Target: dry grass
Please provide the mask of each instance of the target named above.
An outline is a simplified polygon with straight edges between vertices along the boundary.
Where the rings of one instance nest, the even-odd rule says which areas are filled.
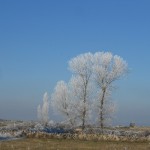
[[[133,127],[120,127],[117,129],[123,129],[125,131],[150,131],[150,127],[148,126],[137,126]]]
[[[26,139],[11,141],[6,141],[0,142],[0,150],[150,150],[150,143],[146,142],[124,142],[99,142],[89,141],[73,140],[55,139],[44,139],[32,138],[28,138],[30,139]]]

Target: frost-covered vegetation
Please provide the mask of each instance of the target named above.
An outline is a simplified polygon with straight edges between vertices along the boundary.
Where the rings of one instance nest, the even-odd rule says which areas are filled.
[[[37,109],[38,117],[39,120],[46,125],[48,123],[49,115],[48,117],[49,109],[49,105],[48,96],[47,92],[46,92],[43,97],[43,105],[41,106],[39,105]]]
[[[0,140],[7,140],[19,138],[32,138],[53,139],[61,139],[72,140],[101,141],[137,141],[139,142],[150,141],[150,128],[134,127],[117,127],[105,128],[102,130],[101,128],[90,126],[83,129],[78,127],[73,128],[69,126],[63,124],[53,123],[48,123],[46,126],[37,122],[15,122],[9,121],[6,126],[4,126],[0,127]]]
[[[48,98],[47,93],[44,94],[43,101],[43,106],[38,106],[38,117],[40,121],[44,123],[48,122],[48,110],[49,106],[56,112],[60,115],[64,117],[64,122],[69,124],[73,126],[81,126],[83,130],[87,125],[96,124],[100,127],[104,129],[104,126],[108,125],[108,121],[110,121],[116,109],[114,101],[111,100],[111,95],[114,86],[114,82],[119,79],[126,74],[128,69],[127,64],[121,57],[116,55],[112,55],[112,53],[108,52],[97,52],[93,54],[89,53],[81,54],[73,58],[69,62],[69,69],[72,73],[71,78],[67,84],[65,81],[58,81],[55,87],[54,92],[51,94],[48,105]]]

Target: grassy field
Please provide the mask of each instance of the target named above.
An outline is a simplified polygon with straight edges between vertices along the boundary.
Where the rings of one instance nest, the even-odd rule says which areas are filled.
[[[44,139],[28,138],[30,139],[25,139],[10,141],[6,141],[0,142],[0,150],[150,150],[150,143],[146,142],[141,143],[129,142],[98,142],[90,141],[72,140],[67,140],[49,139]]]

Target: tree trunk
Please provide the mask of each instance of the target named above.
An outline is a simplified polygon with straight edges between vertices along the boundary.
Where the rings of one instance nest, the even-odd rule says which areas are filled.
[[[100,126],[102,130],[104,127],[104,114],[103,109],[104,105],[103,107],[104,103],[105,95],[106,89],[104,89],[106,88],[102,89],[102,99],[100,99]]]
[[[84,108],[82,121],[82,131],[85,127],[85,119],[86,109]]]
[[[82,119],[82,131],[85,127],[85,121],[87,110],[86,105],[87,101],[86,96],[87,98],[87,88],[88,82],[87,79],[84,85],[85,86],[84,89],[85,87],[84,92],[84,98],[83,102],[84,104],[83,113],[82,116],[83,114]]]
[[[83,114],[82,119],[82,129],[86,128],[85,127],[85,123],[86,111],[86,90],[84,96],[84,102],[83,100],[84,104],[83,112],[82,116]]]

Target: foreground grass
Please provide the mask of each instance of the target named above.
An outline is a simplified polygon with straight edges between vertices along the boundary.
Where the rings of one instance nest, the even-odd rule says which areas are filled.
[[[28,138],[30,139],[25,139],[10,141],[6,141],[0,142],[0,150],[150,150],[150,143],[146,142],[137,143],[135,142],[98,142],[90,141],[72,140],[66,140],[60,139],[62,140],[56,139],[44,139]]]

